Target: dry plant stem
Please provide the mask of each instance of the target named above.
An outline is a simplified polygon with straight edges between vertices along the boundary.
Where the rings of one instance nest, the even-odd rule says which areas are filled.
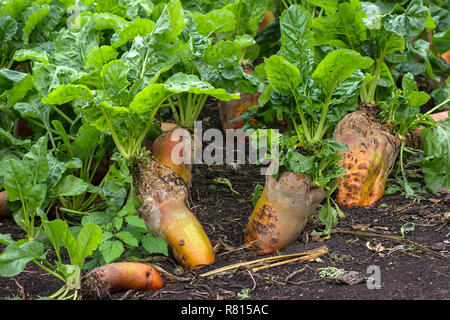
[[[359,110],[345,116],[339,123],[332,138],[348,145],[349,152],[337,152],[345,158],[338,163],[347,171],[339,180],[339,184],[336,199],[338,205],[350,207],[355,206],[371,206],[383,196],[386,182],[389,175],[395,163],[400,147],[400,139],[393,135],[390,128],[381,124],[370,116],[368,113]]]
[[[279,262],[284,262],[284,264],[304,259],[304,261],[316,258],[318,256],[324,254],[328,252],[328,248],[325,246],[321,246],[321,247],[304,252],[291,254],[268,257],[246,262],[243,262],[219,268],[199,275],[201,277],[205,277],[218,274],[220,273],[227,272],[241,268],[246,267],[248,268],[257,265],[257,266],[263,263],[267,263],[275,261],[275,263],[268,265],[269,268],[275,266],[280,265]],[[266,268],[257,269],[259,268],[254,268],[251,270],[255,272]]]
[[[297,270],[291,273],[287,276],[286,277],[284,280],[285,280],[285,282],[289,281],[290,279],[299,274],[304,272],[306,269],[306,267],[304,267],[302,268]]]
[[[263,270],[274,267],[283,265],[294,262],[300,262],[307,261],[315,259],[319,256],[328,252],[328,250],[326,247],[322,250],[318,250],[313,254],[311,253],[306,256],[302,257],[298,257],[278,262],[271,264],[253,268],[251,272],[256,272],[262,270]]]
[[[332,232],[333,233],[347,234],[351,235],[367,237],[374,237],[386,239],[395,241],[404,242],[408,243],[421,249],[424,251],[428,252],[428,253],[436,255],[442,258],[447,258],[446,256],[438,252],[432,250],[422,245],[411,240],[405,238],[401,236],[390,235],[380,234],[372,232],[362,231],[357,230],[353,231],[354,230],[333,229]]]
[[[134,165],[132,173],[134,181],[136,185],[136,195],[142,200],[142,206],[138,209],[141,218],[145,221],[150,230],[156,235],[161,236],[172,249],[175,259],[186,268],[191,269],[196,269],[215,261],[215,256],[211,243],[202,226],[188,206],[189,193],[186,184],[182,178],[170,168],[155,160],[148,158],[144,158]]]
[[[169,279],[175,281],[183,282],[192,281],[193,279],[194,278],[181,277],[174,275],[170,273],[159,265],[153,265],[153,268],[159,272],[160,274]]]

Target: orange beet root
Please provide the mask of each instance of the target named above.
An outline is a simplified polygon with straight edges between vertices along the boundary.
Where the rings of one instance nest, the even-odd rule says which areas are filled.
[[[108,297],[110,293],[133,289],[142,291],[147,290],[158,290],[163,287],[164,281],[160,274],[150,265],[137,262],[119,262],[109,264],[96,268],[83,277],[82,282],[82,296],[101,298]]]
[[[152,155],[160,162],[169,167],[182,177],[185,182],[190,186],[192,177],[192,158],[194,150],[193,147],[193,143],[199,143],[196,138],[194,140],[187,130],[182,129],[174,128],[162,133],[152,144]],[[184,150],[188,147],[191,151],[191,156],[185,161],[177,161],[177,159],[181,160],[184,156]],[[187,141],[186,148],[183,149],[183,144]],[[184,140],[184,138],[191,139],[190,141]]]
[[[266,11],[262,20],[259,24],[258,27],[259,30],[262,30],[267,26],[274,20],[275,20],[275,16],[273,12],[271,11]]]
[[[0,219],[2,218],[6,218],[11,216],[11,211],[6,207],[6,203],[7,197],[6,191],[2,191],[1,193],[0,191]]]
[[[442,55],[442,58],[448,63],[446,64],[450,64],[450,50],[446,52]]]
[[[256,92],[252,94],[245,93],[241,93],[241,97],[242,98],[228,101],[219,101],[219,112],[222,125],[224,130],[229,129],[239,129],[243,127],[243,120],[240,120],[230,123],[227,122],[239,116],[244,113],[244,111],[258,104],[258,97],[262,93]],[[255,121],[254,119],[250,121]]]
[[[389,128],[372,119],[364,112],[360,111],[356,111],[347,115],[341,120],[336,129],[333,138],[348,145],[349,152],[338,152],[345,158],[338,163],[347,171],[340,180],[336,198],[338,205],[350,207],[355,206],[363,207],[372,205],[383,196],[385,188],[386,181],[394,165],[400,148],[400,139],[394,136]]]

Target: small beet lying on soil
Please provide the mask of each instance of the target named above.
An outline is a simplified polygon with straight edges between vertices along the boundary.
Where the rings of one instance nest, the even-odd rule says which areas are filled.
[[[333,138],[348,145],[349,152],[338,152],[345,158],[338,163],[347,171],[340,180],[336,198],[338,205],[350,207],[355,206],[370,206],[383,196],[386,182],[389,175],[395,163],[401,143],[400,139],[393,135],[389,127],[381,124],[376,120],[371,118],[369,114],[359,110],[347,115],[341,120],[336,129]]]
[[[258,252],[258,254],[269,254],[280,250],[295,241],[303,229],[309,216],[326,196],[325,188],[318,188],[313,185],[312,178],[306,174],[297,174],[286,171],[281,173],[278,181],[271,175],[266,175],[266,183],[262,193],[253,211],[246,228],[244,235],[244,242],[248,244],[252,243],[252,249]]]
[[[133,289],[142,291],[147,290],[158,290],[162,288],[164,283],[163,279],[158,271],[150,265],[137,262],[116,262],[99,267],[94,269],[82,278],[81,288],[83,297],[92,297],[100,299],[108,297],[112,293],[120,291]]]

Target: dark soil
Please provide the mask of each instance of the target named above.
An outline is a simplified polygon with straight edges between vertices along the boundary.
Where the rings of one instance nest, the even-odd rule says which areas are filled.
[[[241,248],[243,233],[253,208],[251,199],[256,184],[264,185],[264,176],[259,173],[260,167],[253,165],[241,165],[236,169],[226,165],[195,165],[193,169],[194,178],[191,190],[193,209],[217,250],[215,263],[196,272],[184,272],[170,259],[166,258],[156,262],[170,273],[191,279],[183,282],[165,277],[165,286],[160,290],[143,292],[133,290],[111,294],[111,300],[221,300],[240,299],[263,300],[297,300],[301,299],[324,300],[413,300],[446,300],[450,298],[450,290],[448,253],[450,244],[450,232],[448,214],[450,210],[450,200],[443,195],[424,194],[413,200],[399,194],[385,196],[371,208],[341,208],[347,217],[340,219],[336,228],[356,232],[370,232],[379,234],[400,236],[402,228],[407,223],[415,228],[405,233],[405,237],[417,244],[380,237],[351,234],[334,233],[327,239],[316,240],[311,236],[311,232],[322,228],[315,214],[296,242],[283,249],[279,254],[299,253],[325,245],[329,251],[314,261],[295,262],[255,272],[243,269],[206,278],[197,276],[202,273],[233,264],[263,258]],[[0,299],[19,297],[26,299],[35,299],[53,294],[62,284],[57,279],[45,274],[31,262],[24,272],[12,278],[0,278]],[[376,277],[380,288],[373,288],[371,279],[353,285],[343,284],[320,276],[320,271],[329,267],[358,272],[364,277]],[[17,239],[24,234],[11,218],[0,221],[0,233],[8,233]],[[216,117],[217,109],[211,106],[204,116],[205,126],[221,128]],[[230,192],[227,186],[214,184],[212,180],[218,177],[227,178],[239,195]],[[422,246],[432,250],[428,252]]]

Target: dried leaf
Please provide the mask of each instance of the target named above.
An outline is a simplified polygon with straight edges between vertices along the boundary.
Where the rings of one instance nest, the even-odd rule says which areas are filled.
[[[357,230],[366,229],[370,227],[371,225],[371,223],[361,223],[363,224],[358,224],[350,226],[353,227],[351,228]]]
[[[320,234],[316,233],[315,233],[311,235],[312,240],[315,241],[322,242],[329,239],[330,237],[330,235],[321,236]]]
[[[380,243],[382,242],[378,243],[373,247],[373,248],[375,252],[379,253],[385,250],[385,247]]]
[[[378,229],[387,231],[390,229],[388,227],[380,226],[373,226],[374,229]]]

